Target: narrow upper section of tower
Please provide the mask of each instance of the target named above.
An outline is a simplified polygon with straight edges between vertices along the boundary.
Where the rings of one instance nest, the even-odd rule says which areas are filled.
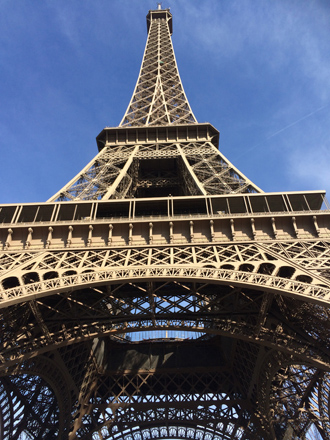
[[[147,16],[148,37],[140,71],[136,86],[128,108],[119,126],[136,126],[198,123],[191,109],[182,85],[177,66],[171,39],[172,31],[172,15],[169,10],[156,9],[158,10],[150,10]]]

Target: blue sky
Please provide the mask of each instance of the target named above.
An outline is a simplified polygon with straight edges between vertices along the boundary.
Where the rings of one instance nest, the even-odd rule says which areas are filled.
[[[220,149],[240,170],[265,191],[330,189],[330,0],[163,0],[163,8],[171,7],[174,29],[173,42],[180,73],[189,102],[199,122],[211,122],[220,132]],[[97,152],[95,137],[106,126],[117,126],[125,112],[135,85],[146,41],[145,17],[149,9],[156,9],[156,0],[0,0],[0,110],[1,188],[0,203],[33,202],[45,201],[85,166]]]

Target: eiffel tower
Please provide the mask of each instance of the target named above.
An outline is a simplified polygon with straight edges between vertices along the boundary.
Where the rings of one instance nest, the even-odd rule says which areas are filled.
[[[1,206],[0,296],[1,318],[0,382],[0,439],[121,440],[165,439],[226,440],[274,440],[305,439],[312,427],[323,440],[330,439],[329,405],[330,389],[330,211],[323,191],[265,193],[233,166],[218,150],[219,132],[209,123],[198,124],[189,105],[179,75],[171,41],[172,14],[160,6],[147,14],[148,37],[138,80],[131,100],[119,127],[103,129],[97,137],[98,154],[81,172],[47,202]]]

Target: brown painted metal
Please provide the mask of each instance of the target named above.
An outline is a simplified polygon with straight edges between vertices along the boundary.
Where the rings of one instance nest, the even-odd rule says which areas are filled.
[[[191,110],[180,80],[171,41],[173,15],[159,7],[147,15],[148,38],[139,76],[131,101],[119,127],[104,129],[97,137],[99,153],[82,171],[46,203],[0,206],[0,307],[1,315],[0,376],[0,440],[26,438],[37,439],[131,439],[190,438],[210,440],[304,438],[313,424],[322,439],[330,439],[329,410],[330,386],[330,211],[323,191],[275,193],[264,193],[229,162],[218,150],[219,132],[210,124],[198,124]]]

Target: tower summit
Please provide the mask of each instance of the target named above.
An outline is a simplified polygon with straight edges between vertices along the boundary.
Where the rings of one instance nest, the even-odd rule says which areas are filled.
[[[305,439],[312,424],[323,440],[330,439],[329,407],[330,387],[330,212],[323,191],[264,193],[225,158],[218,149],[219,133],[210,123],[198,124],[190,107],[180,79],[171,40],[173,15],[159,5],[147,15],[148,37],[139,76],[128,108],[119,126],[104,128],[97,137],[98,153],[86,167],[46,203],[0,206],[0,440],[36,439],[85,440],[198,439],[203,440],[274,440]]]

